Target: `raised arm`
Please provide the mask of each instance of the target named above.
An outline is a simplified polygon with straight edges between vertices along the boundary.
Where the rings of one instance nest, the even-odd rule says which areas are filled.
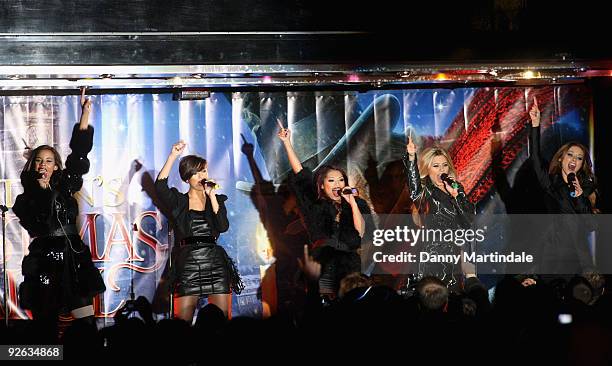
[[[263,175],[262,174],[254,159],[254,148],[253,144],[247,142],[247,141],[243,134],[240,134],[241,138],[243,142],[241,149],[242,153],[246,156],[252,173],[256,184],[260,184],[264,183]]]
[[[407,185],[410,191],[410,198],[414,201],[422,194],[422,190],[416,155],[417,148],[412,139],[411,133],[409,139],[406,150],[406,154],[402,160],[405,167],[405,171],[407,178]]]
[[[277,135],[281,140],[286,150],[289,162],[294,173],[299,173],[303,168],[300,160],[294,150],[290,140],[291,135],[291,131],[289,129],[285,129],[280,121],[281,120],[277,120],[278,124],[279,124],[280,130]]]
[[[182,139],[172,146],[171,152],[168,157],[157,178],[158,180],[163,179],[167,179],[174,163],[184,150],[186,146],[186,144]]]
[[[535,173],[540,184],[544,189],[548,189],[551,184],[550,178],[548,172],[544,166],[540,152],[540,111],[538,107],[537,99],[534,96],[534,103],[529,113],[531,121],[531,127],[529,133],[530,151],[530,155]]]
[[[85,87],[82,88],[81,97],[81,104],[82,110],[81,117],[79,123],[79,130],[83,131],[88,129],[89,123],[89,117],[91,110],[91,100],[85,97],[86,89]]]
[[[58,189],[65,190],[69,195],[77,192],[81,189],[83,182],[82,176],[88,173],[90,167],[90,163],[87,157],[88,153],[93,149],[93,137],[94,131],[93,127],[89,125],[89,117],[91,109],[91,101],[85,97],[85,88],[82,88],[81,101],[82,110],[79,123],[74,126],[70,142],[71,153],[66,159],[65,166],[65,170],[62,174]]]
[[[186,147],[186,143],[181,140],[172,146],[171,151],[155,182],[155,188],[158,195],[163,202],[171,208],[175,207],[177,205],[180,194],[176,188],[170,188],[168,185],[168,178],[171,168],[178,157]]]

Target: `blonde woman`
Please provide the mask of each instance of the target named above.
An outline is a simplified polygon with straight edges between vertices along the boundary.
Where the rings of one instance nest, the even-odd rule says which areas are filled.
[[[467,198],[463,187],[456,179],[457,174],[448,152],[438,146],[425,149],[417,159],[417,147],[410,135],[403,161],[407,177],[407,184],[410,191],[410,196],[420,217],[418,225],[428,229],[439,229],[444,233],[446,229],[465,229],[471,226],[472,217],[475,213],[475,207]],[[460,286],[461,274],[461,263],[419,261],[417,275],[419,279],[428,276],[434,276],[440,279],[450,288],[456,289]],[[425,253],[424,257],[431,258],[435,255],[456,255],[461,253],[463,243],[444,240],[438,237],[432,237],[433,240],[425,240],[417,251]]]

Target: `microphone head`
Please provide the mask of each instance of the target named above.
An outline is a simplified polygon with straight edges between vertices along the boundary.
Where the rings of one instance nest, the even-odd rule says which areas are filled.
[[[220,187],[217,183],[211,180],[204,179],[199,183],[203,186],[208,186],[217,189],[221,188]]]
[[[567,177],[568,182],[573,182],[576,178],[576,174],[572,172],[568,174]]]
[[[440,176],[441,179],[443,180],[447,180],[449,177],[447,173],[442,173]]]
[[[347,187],[343,189],[342,188],[342,193],[345,194],[352,194],[357,195],[358,193],[358,192],[357,188],[351,188]]]

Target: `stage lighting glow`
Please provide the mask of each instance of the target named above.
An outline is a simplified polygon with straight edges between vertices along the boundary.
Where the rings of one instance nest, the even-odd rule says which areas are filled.
[[[536,75],[532,70],[528,70],[521,73],[522,78],[527,79],[532,79],[536,77]]]
[[[175,100],[202,100],[207,98],[211,96],[209,91],[201,90],[181,90],[173,96],[174,101]]]

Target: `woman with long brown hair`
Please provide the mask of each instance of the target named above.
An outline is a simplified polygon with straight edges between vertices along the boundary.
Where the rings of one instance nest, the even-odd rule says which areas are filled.
[[[580,274],[594,269],[593,260],[588,248],[587,234],[592,228],[591,214],[595,212],[592,204],[596,198],[596,183],[591,160],[587,147],[576,141],[569,142],[560,147],[554,155],[547,168],[543,160],[540,150],[540,112],[536,97],[529,113],[531,122],[530,127],[530,134],[531,158],[538,181],[545,193],[545,203],[548,214],[554,214],[551,227],[547,228],[547,237],[538,250],[539,266],[537,273],[547,275],[565,275]]]
[[[342,169],[331,166],[324,166],[318,169],[314,176],[311,170],[302,166],[301,162],[294,150],[291,141],[291,130],[282,127],[277,136],[283,142],[293,173],[291,180],[291,185],[296,195],[298,205],[310,238],[311,251],[315,260],[321,264],[321,275],[319,281],[319,288],[321,295],[333,297],[337,294],[341,280],[350,273],[361,272],[360,247],[362,238],[366,230],[366,221],[363,215],[370,213],[369,205],[364,200],[357,196],[356,192],[349,184],[348,176]]]
[[[17,197],[13,209],[21,224],[28,232],[32,240],[29,246],[29,254],[23,258],[22,269],[24,279],[19,289],[20,303],[23,308],[31,310],[34,319],[47,322],[50,327],[56,326],[58,314],[68,313],[81,322],[94,323],[93,296],[105,291],[105,286],[99,271],[93,264],[89,247],[83,243],[76,226],[76,221],[79,211],[77,202],[73,195],[80,190],[83,184],[82,176],[88,172],[90,165],[87,155],[92,150],[93,140],[93,128],[88,122],[92,102],[84,97],[84,88],[81,100],[82,111],[80,121],[73,129],[70,145],[72,151],[63,166],[59,152],[50,145],[42,145],[33,150],[21,173],[21,183],[25,191]]]

